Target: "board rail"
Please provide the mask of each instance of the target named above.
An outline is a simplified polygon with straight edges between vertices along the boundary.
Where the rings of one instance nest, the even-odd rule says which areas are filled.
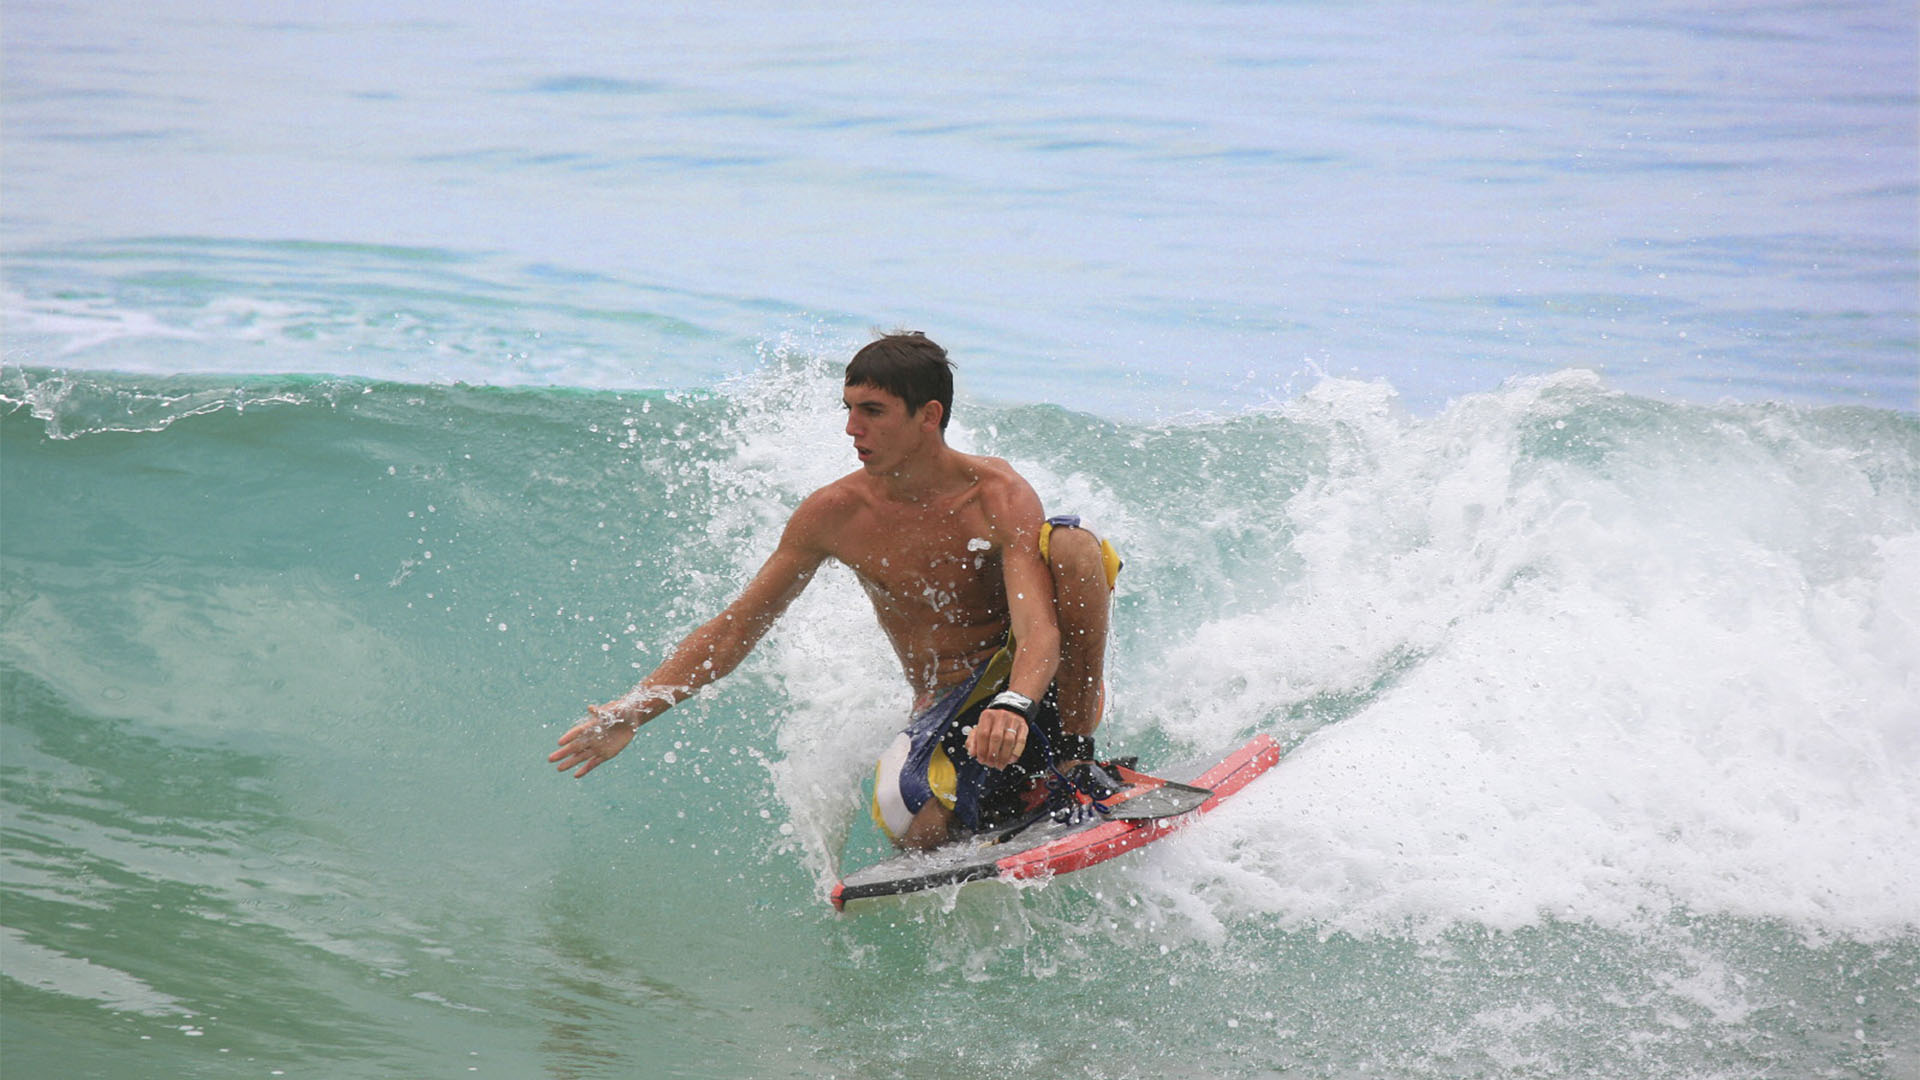
[[[908,869],[897,877],[881,881],[853,880],[873,874],[874,866],[836,882],[829,899],[841,911],[851,901],[908,893],[979,880],[1030,881],[1079,870],[1108,860],[1162,838],[1208,812],[1276,764],[1281,756],[1280,746],[1270,735],[1260,734],[1190,780],[1180,781],[1212,792],[1194,809],[1170,816],[1138,820],[1102,820],[1083,828],[1073,829],[1049,841],[996,858],[986,857],[996,842],[959,850],[957,855],[944,848],[924,855],[899,856]]]

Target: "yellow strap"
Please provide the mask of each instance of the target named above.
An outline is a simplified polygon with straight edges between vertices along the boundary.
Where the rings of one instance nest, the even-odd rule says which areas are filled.
[[[1005,686],[1011,675],[1014,651],[1011,633],[1008,642],[991,657],[985,669],[977,680],[973,691],[961,704],[956,713],[963,712],[998,693]]]
[[[1116,586],[1118,575],[1123,565],[1123,561],[1112,544],[1102,537],[1099,542],[1107,584],[1111,590]],[[1042,525],[1039,540],[1039,549],[1044,561],[1049,559],[1050,536],[1055,526],[1051,521],[1045,521]]]

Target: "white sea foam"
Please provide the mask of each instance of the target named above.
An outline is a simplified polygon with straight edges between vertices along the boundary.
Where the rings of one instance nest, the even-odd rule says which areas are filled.
[[[1471,923],[1510,929],[1550,917],[1619,925],[1674,908],[1782,920],[1812,932],[1875,938],[1920,926],[1920,533],[1905,450],[1831,449],[1792,415],[1731,412],[1644,417],[1591,437],[1612,442],[1606,455],[1548,453],[1535,436],[1563,419],[1590,427],[1610,399],[1584,378],[1556,377],[1465,400],[1431,421],[1411,421],[1384,407],[1381,388],[1327,383],[1288,413],[1327,431],[1331,467],[1287,504],[1301,570],[1273,609],[1219,620],[1171,651],[1161,672],[1169,731],[1211,747],[1326,695],[1357,695],[1357,711],[1309,734],[1276,771],[1179,843],[1160,846],[1148,889],[1158,904],[1205,927],[1249,910],[1354,933]]]

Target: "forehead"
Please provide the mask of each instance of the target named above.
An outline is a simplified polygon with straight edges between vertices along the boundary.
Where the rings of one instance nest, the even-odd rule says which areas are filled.
[[[843,403],[850,407],[861,406],[878,407],[884,409],[897,407],[904,410],[905,402],[903,398],[884,389],[870,384],[856,384],[843,387]]]

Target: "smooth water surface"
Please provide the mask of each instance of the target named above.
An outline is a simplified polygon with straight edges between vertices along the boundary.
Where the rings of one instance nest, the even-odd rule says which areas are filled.
[[[1246,406],[1304,391],[1321,372],[1385,379],[1423,410],[1515,375],[1588,368],[1639,394],[1915,407],[1920,404],[1919,19],[1909,4],[1120,4],[1094,9],[855,7],[445,4],[47,4],[8,0],[4,307],[10,363],[133,369],[324,372],[417,380],[678,389],[751,367],[755,344],[826,332],[837,346],[896,323],[926,329],[958,352],[977,393],[1133,417]]]

